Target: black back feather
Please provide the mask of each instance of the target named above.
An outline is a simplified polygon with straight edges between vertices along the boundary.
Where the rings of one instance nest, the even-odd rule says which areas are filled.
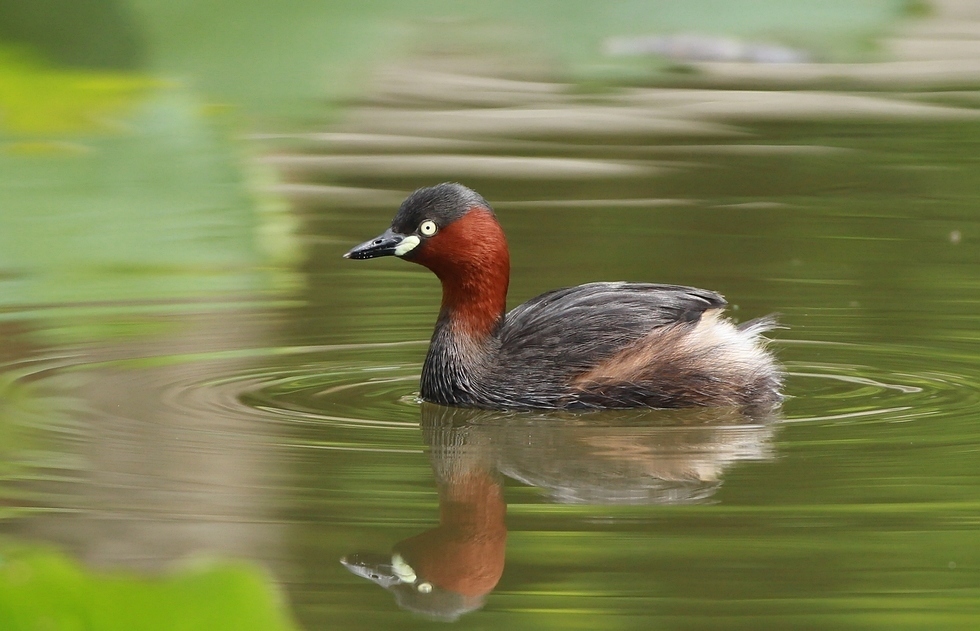
[[[509,312],[499,332],[501,362],[517,366],[530,366],[543,361],[562,372],[586,370],[648,334],[654,329],[675,324],[697,322],[706,310],[724,308],[726,302],[722,296],[712,291],[683,286],[639,283],[599,282],[551,291],[532,299]]]

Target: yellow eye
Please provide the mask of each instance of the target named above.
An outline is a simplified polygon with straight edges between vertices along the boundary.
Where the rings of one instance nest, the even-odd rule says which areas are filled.
[[[426,220],[421,223],[419,227],[419,231],[422,235],[427,236],[431,236],[435,234],[437,230],[437,226],[434,222],[430,220]]]

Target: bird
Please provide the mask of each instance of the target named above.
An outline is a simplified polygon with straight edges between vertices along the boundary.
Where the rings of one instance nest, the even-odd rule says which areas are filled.
[[[678,285],[635,282],[595,282],[548,291],[508,311],[506,301],[510,275],[510,256],[505,234],[490,204],[478,193],[459,183],[448,182],[416,190],[403,201],[388,228],[380,235],[349,250],[343,257],[357,260],[393,256],[427,267],[442,283],[442,302],[420,377],[420,399],[441,405],[491,409],[570,409],[671,408],[706,406],[775,407],[781,402],[782,372],[762,334],[779,326],[773,315],[736,325],[722,314],[727,301],[714,291]]]

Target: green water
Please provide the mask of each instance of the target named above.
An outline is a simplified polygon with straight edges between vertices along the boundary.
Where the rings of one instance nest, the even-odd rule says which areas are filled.
[[[127,75],[0,54],[0,101],[7,113],[0,154],[0,627],[6,629],[226,628],[407,629],[438,627],[433,617],[474,629],[973,629],[980,625],[980,402],[977,344],[980,337],[980,119],[974,87],[919,92],[831,90],[803,93],[815,107],[759,110],[728,89],[681,94],[606,85],[599,91],[559,87],[547,105],[581,115],[563,127],[502,123],[495,109],[458,105],[468,94],[449,90],[437,99],[367,96],[363,102],[303,101],[314,88],[302,78],[331,45],[298,36],[283,58],[306,60],[281,79],[291,101],[284,111],[267,103],[276,81],[249,86],[224,72],[243,44],[216,34],[207,51],[179,45],[193,31],[175,21],[190,4],[131,4],[131,18],[146,28],[148,72]],[[605,279],[668,282],[718,289],[738,321],[777,312],[784,327],[770,337],[787,375],[783,409],[762,418],[727,409],[534,415],[455,410],[419,403],[417,379],[439,303],[439,282],[426,270],[398,260],[346,261],[341,253],[386,228],[401,196],[416,187],[452,178],[474,187],[494,205],[512,248],[511,306],[552,288]],[[410,560],[417,582],[386,591],[345,567],[365,558],[388,561],[394,549]],[[238,32],[288,32],[309,16],[290,3],[278,22],[248,3]],[[728,30],[742,35],[790,18],[756,8]],[[863,24],[892,5],[867,3],[852,23]],[[869,98],[863,115],[825,95]],[[548,38],[583,27],[571,14]],[[391,24],[367,15],[361,35]],[[749,96],[752,103],[782,98],[775,90]],[[626,17],[613,13],[602,28],[615,31]],[[895,114],[893,102],[931,106]],[[193,68],[197,83],[167,77]],[[661,6],[659,19],[685,21]]]
[[[508,532],[506,569],[482,612],[464,620],[476,628],[518,627],[627,628],[971,628],[978,622],[978,441],[976,375],[976,168],[972,143],[980,126],[968,124],[753,124],[746,144],[840,148],[839,152],[751,154],[688,144],[669,152],[685,166],[652,181],[644,177],[604,184],[534,183],[542,201],[662,196],[681,201],[660,206],[508,204],[509,183],[488,181],[480,186],[497,204],[514,252],[513,304],[547,288],[598,279],[665,280],[721,289],[745,319],[777,311],[788,328],[775,334],[774,349],[787,369],[787,398],[780,419],[680,418],[655,413],[639,418],[530,419],[517,417],[466,419],[448,454],[435,449],[431,464],[420,450],[419,411],[411,397],[425,345],[315,351],[316,359],[346,367],[328,379],[320,362],[245,402],[333,418],[334,431],[308,426],[303,471],[318,495],[306,515],[312,525],[301,554],[329,568],[332,558],[361,548],[386,552],[393,543],[432,526],[437,517],[434,479],[445,485],[446,468],[476,460],[504,474]],[[320,340],[424,340],[435,312],[439,287],[425,272],[396,261],[357,265],[336,259],[345,246],[385,225],[391,209],[325,217],[314,231],[347,236],[319,247],[309,277],[311,297],[298,314],[307,327],[324,327]],[[343,608],[346,626],[389,624],[390,598],[339,575],[326,604],[318,593],[304,596],[324,622]],[[605,157],[632,155],[633,146],[602,144]],[[341,604],[371,598],[362,610]],[[422,410],[423,430],[435,425]],[[423,625],[407,616],[400,625]]]

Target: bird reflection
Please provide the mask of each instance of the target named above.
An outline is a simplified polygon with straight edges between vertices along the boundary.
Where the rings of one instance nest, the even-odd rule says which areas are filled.
[[[723,472],[738,460],[764,460],[771,457],[771,437],[777,421],[777,411],[728,408],[608,411],[585,414],[553,412],[506,412],[453,408],[424,403],[421,410],[421,426],[439,492],[440,518],[436,527],[396,543],[389,554],[354,553],[340,560],[350,571],[392,591],[400,608],[449,622],[483,606],[486,596],[496,587],[504,568],[506,532],[502,475],[544,490],[554,502],[601,505],[642,504],[688,504],[708,501],[721,485]]]

